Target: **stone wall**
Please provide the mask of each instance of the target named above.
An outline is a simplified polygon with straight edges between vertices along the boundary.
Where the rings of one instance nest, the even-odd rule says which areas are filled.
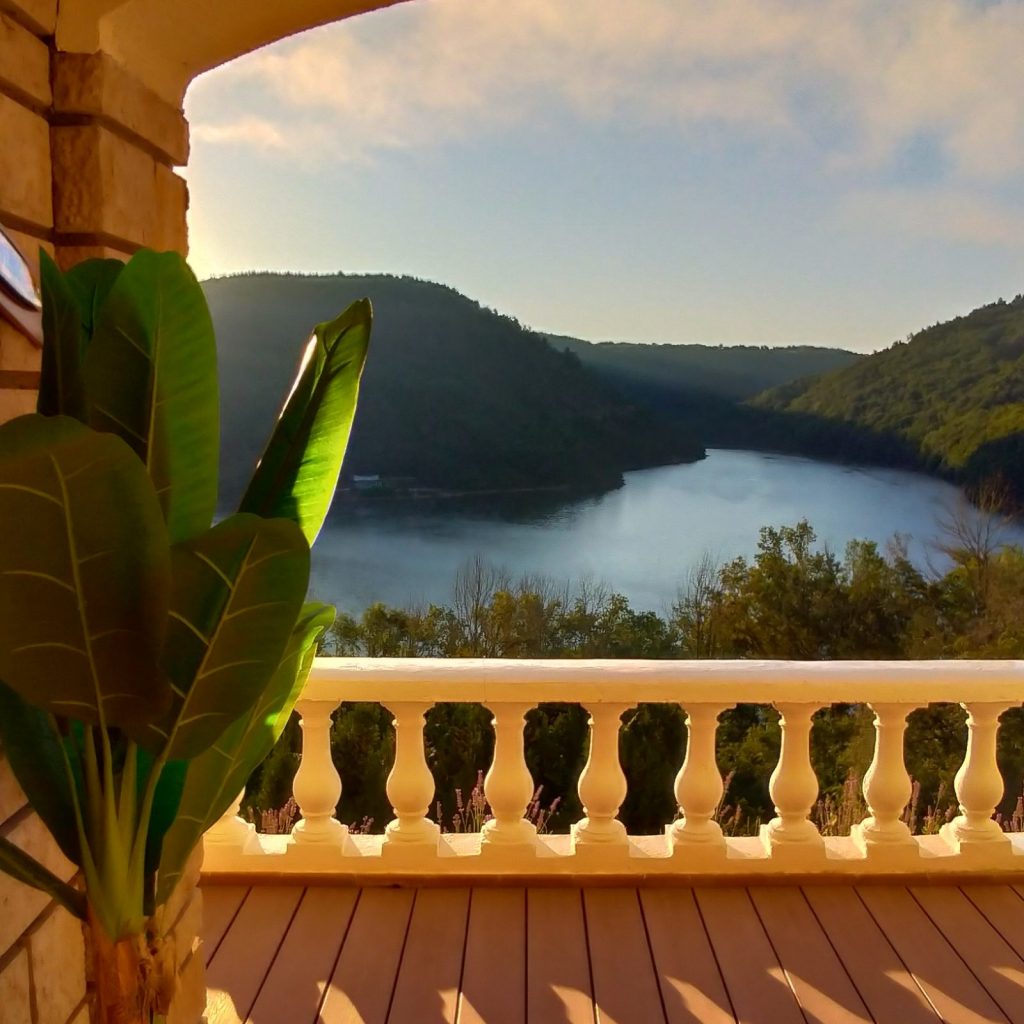
[[[66,267],[90,256],[125,258],[140,246],[186,251],[187,185],[174,169],[188,162],[188,129],[181,110],[164,101],[105,53],[64,53],[54,46],[57,0],[0,0],[0,222],[36,271],[41,247]],[[33,409],[38,382],[39,351],[6,325],[0,325],[0,421]]]
[[[89,1019],[82,924],[39,892],[0,874],[0,1015],[5,1024],[87,1024]],[[0,835],[22,847],[67,881],[74,877],[75,870],[57,848],[48,831],[26,805],[25,798],[5,761],[0,762]]]
[[[50,120],[52,104],[50,39],[56,19],[56,0],[20,0],[19,4],[0,2],[0,221],[37,272],[39,247],[54,253]],[[85,1024],[89,1019],[82,926],[75,919],[38,892],[0,875],[0,1004],[4,1024]],[[0,834],[27,850],[66,880],[74,876],[74,869],[60,853],[45,827],[31,812],[7,764],[0,759]],[[0,322],[0,421],[34,409],[40,352],[15,331]]]
[[[19,0],[18,5],[0,0],[0,222],[36,270],[40,246],[53,253],[53,224],[50,127],[49,118],[52,105],[50,78],[50,42],[56,20],[56,0]],[[0,323],[0,422],[34,408],[39,362],[39,351],[5,323]]]
[[[37,273],[40,247],[65,267],[89,256],[125,258],[139,246],[186,251],[187,190],[174,168],[187,162],[189,133],[181,111],[160,99],[104,53],[61,53],[55,46],[57,0],[0,0],[0,223]],[[0,874],[0,1016],[5,1024],[88,1024],[90,1013],[83,932],[80,923],[41,894]],[[205,1001],[203,967],[196,937],[201,913],[197,860],[168,908],[164,922],[174,942],[183,984],[170,1018],[171,1024],[197,1024]],[[6,763],[0,757],[0,834],[27,850],[66,880],[75,873],[28,806]],[[0,422],[34,409],[39,378],[40,350],[0,322]]]

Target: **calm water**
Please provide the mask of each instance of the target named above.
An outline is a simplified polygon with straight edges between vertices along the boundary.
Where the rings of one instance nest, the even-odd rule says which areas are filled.
[[[846,467],[794,457],[732,450],[712,450],[701,463],[628,473],[624,488],[601,497],[574,501],[536,495],[426,503],[380,501],[337,510],[315,544],[313,586],[316,595],[354,613],[379,600],[394,605],[447,603],[458,567],[477,554],[517,575],[537,572],[561,580],[597,579],[627,596],[634,607],[663,611],[671,604],[686,573],[706,551],[719,561],[754,553],[761,525],[790,525],[807,517],[821,541],[840,552],[850,538],[867,538],[883,543],[897,532],[911,535],[911,555],[922,566],[938,533],[937,519],[959,499],[957,488],[922,475],[893,470]],[[1005,542],[1024,543],[1024,529],[1014,528],[1004,533]]]

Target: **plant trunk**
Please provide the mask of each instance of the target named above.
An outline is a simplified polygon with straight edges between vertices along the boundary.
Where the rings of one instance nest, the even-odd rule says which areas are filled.
[[[163,1019],[168,1011],[174,983],[173,954],[170,945],[148,934],[130,935],[113,943],[90,909],[88,920],[96,1014],[95,1024],[152,1024]]]

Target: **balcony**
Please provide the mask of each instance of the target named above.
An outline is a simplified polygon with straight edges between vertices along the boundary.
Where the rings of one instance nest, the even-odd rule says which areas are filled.
[[[816,663],[319,659],[298,705],[304,748],[293,791],[302,816],[289,835],[261,835],[232,811],[206,836],[203,884],[210,1023],[225,1021],[708,1021],[1024,1020],[1024,835],[1006,835],[992,817],[1005,788],[995,760],[1000,714],[1024,702],[1024,666],[1011,662]],[[433,704],[482,703],[493,715],[496,747],[483,787],[493,815],[478,834],[445,834],[428,817],[435,790],[424,752],[424,715]],[[629,835],[617,816],[628,789],[618,756],[620,717],[638,703],[680,703],[687,713],[688,743],[674,786],[679,815],[657,835]],[[330,716],[342,701],[382,703],[394,717],[397,747],[386,791],[396,816],[383,835],[352,834],[334,815],[343,785],[329,755]],[[736,703],[774,705],[781,715],[781,752],[768,788],[777,814],[753,836],[725,837],[713,818],[724,788],[714,749],[718,715]],[[584,814],[567,835],[540,835],[524,814],[535,790],[524,757],[523,721],[530,708],[551,701],[581,704],[590,715],[589,757],[577,783]],[[819,791],[810,756],[810,722],[817,709],[837,703],[870,705],[875,717],[875,749],[863,789],[869,815],[846,836],[822,836],[809,817]],[[907,714],[932,702],[963,702],[969,741],[955,784],[960,813],[934,835],[912,835],[902,818],[912,787],[902,757]]]

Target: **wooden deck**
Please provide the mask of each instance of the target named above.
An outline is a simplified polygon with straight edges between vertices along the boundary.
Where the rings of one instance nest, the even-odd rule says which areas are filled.
[[[209,1024],[250,1021],[254,1024],[525,1024],[731,1024],[781,1024],[870,1022],[973,1024],[1024,1020],[1024,886],[995,885],[859,886],[840,885],[682,888],[308,888],[262,884],[254,887],[204,886]]]

